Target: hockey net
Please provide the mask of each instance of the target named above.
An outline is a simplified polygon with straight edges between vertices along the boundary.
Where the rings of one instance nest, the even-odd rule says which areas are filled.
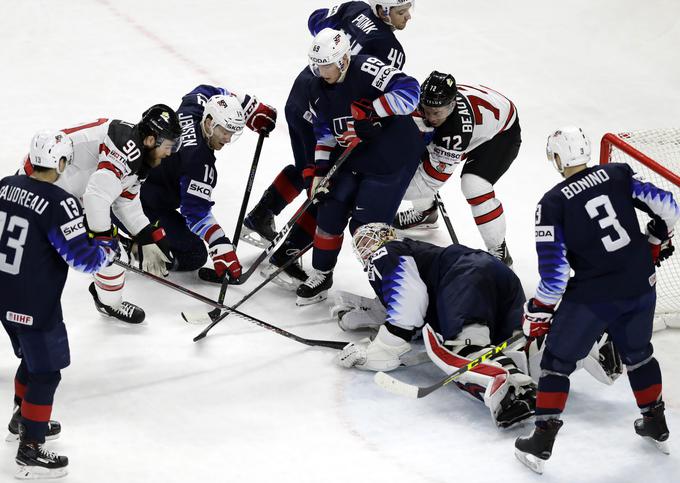
[[[601,141],[600,163],[620,162],[629,164],[639,176],[663,189],[671,192],[676,200],[680,203],[680,129],[656,129],[650,130],[613,134],[609,133],[604,135]],[[657,268],[657,303],[654,326],[656,330],[668,327],[680,328],[680,253],[676,247],[676,253]],[[645,227],[649,219],[648,215],[636,209],[641,227]],[[679,240],[675,236],[674,243]]]

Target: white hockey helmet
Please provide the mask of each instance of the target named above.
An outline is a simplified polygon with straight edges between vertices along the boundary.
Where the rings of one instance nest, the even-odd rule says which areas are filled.
[[[205,121],[209,115],[212,121],[206,127],[207,135],[211,136],[215,126],[220,126],[232,133],[231,144],[241,135],[246,123],[244,112],[240,102],[235,96],[227,95],[213,95],[207,102],[204,107],[202,120],[202,124],[206,125]]]
[[[37,132],[33,137],[31,141],[29,155],[31,164],[34,166],[55,169],[61,174],[60,165],[60,159],[65,157],[67,166],[73,162],[73,143],[70,137],[61,131],[42,130]]]
[[[557,130],[549,136],[547,140],[546,151],[547,157],[561,174],[565,168],[586,164],[590,161],[591,151],[591,144],[590,139],[586,136],[581,128],[573,126],[567,126]]]
[[[416,0],[368,0],[368,1],[374,14],[379,17],[377,9],[378,6],[381,6],[387,15],[391,9],[391,8],[404,6],[408,4],[414,6]]]
[[[353,251],[355,255],[366,269],[369,260],[376,251],[386,243],[397,238],[396,230],[392,226],[379,222],[375,222],[360,226],[355,232],[353,236]]]
[[[348,37],[343,31],[326,28],[318,33],[314,38],[312,45],[309,50],[308,55],[309,66],[315,76],[320,77],[319,66],[333,64],[337,65],[340,70],[344,71],[346,66],[343,60],[346,55],[350,55],[350,49],[351,45]]]

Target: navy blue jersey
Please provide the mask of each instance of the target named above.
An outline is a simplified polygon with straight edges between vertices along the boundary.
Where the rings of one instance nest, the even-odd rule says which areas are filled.
[[[457,244],[442,248],[422,241],[406,240],[388,242],[373,255],[369,263],[368,272],[370,284],[387,311],[387,322],[406,330],[413,330],[427,323],[446,338],[454,338],[465,323],[476,322],[488,324],[493,338],[509,336],[509,332],[519,324],[524,294],[518,278],[511,270],[486,252]]]
[[[360,55],[352,58],[343,82],[331,85],[318,77],[311,86],[311,96],[315,99],[314,130],[317,141],[315,159],[317,166],[324,167],[329,166],[332,153],[338,154],[345,146],[342,136],[348,129],[348,123],[353,122],[350,105],[355,101],[363,100],[372,103],[376,113],[381,119],[381,123],[386,126],[390,124],[412,126],[415,133],[415,125],[409,115],[417,108],[420,97],[420,87],[417,80],[394,67],[387,65],[375,57]],[[398,144],[400,140],[407,141],[403,136],[404,131],[395,130],[394,143]],[[395,156],[387,155],[388,160],[393,160]],[[376,141],[372,139],[371,144],[376,145]]]
[[[89,241],[84,225],[83,211],[78,201],[64,190],[50,183],[35,180],[25,175],[15,175],[0,180],[0,288],[0,320],[4,323],[16,323],[28,328],[48,330],[63,320],[60,301],[69,266],[87,273],[95,273],[107,262],[105,249],[100,247],[96,241]]]
[[[671,194],[650,183],[644,183],[635,178],[632,170],[627,164],[612,164],[588,168],[564,180],[545,194],[537,206],[536,217],[536,242],[541,280],[535,297],[544,304],[555,305],[563,295],[578,302],[595,302],[637,296],[651,290],[655,282],[655,272],[647,240],[641,231],[635,211],[636,207],[647,212],[671,228],[680,215],[680,211]],[[570,278],[572,269],[575,274]]]
[[[209,98],[215,95],[231,95],[225,88],[200,85],[184,96],[177,112],[182,131],[177,152],[162,160],[160,166],[152,170],[142,189],[143,199],[146,183],[164,186],[166,195],[165,204],[172,209],[178,208],[185,219],[188,226],[193,233],[210,243],[226,237],[222,229],[212,213],[212,192],[217,183],[216,156],[200,128],[205,104]],[[247,95],[244,104],[250,99]]]
[[[308,26],[310,33],[315,36],[325,28],[331,28],[337,30],[343,30],[347,35],[351,43],[351,54],[356,55],[360,54],[373,56],[398,69],[403,69],[406,59],[403,47],[397,39],[391,27],[377,17],[367,3],[358,1],[350,1],[333,7],[315,10],[309,17]]]

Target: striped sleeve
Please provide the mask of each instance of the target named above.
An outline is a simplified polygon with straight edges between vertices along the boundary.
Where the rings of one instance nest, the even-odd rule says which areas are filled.
[[[374,100],[373,106],[377,114],[381,117],[386,117],[394,115],[409,115],[416,110],[420,99],[420,86],[417,80],[399,71],[397,71],[391,78],[384,91],[383,95]],[[392,66],[387,68],[394,69]]]
[[[191,232],[202,238],[206,243],[210,244],[217,241],[220,237],[227,237],[211,211],[213,204],[210,197],[212,189],[211,185],[194,180],[187,176],[183,176],[180,180],[180,213],[184,218],[187,225]]]
[[[664,232],[671,232],[680,217],[680,208],[671,193],[662,189],[651,183],[641,181],[633,177],[631,186],[633,199],[637,201],[636,206],[646,212],[655,219],[657,226],[657,230]],[[662,227],[658,226],[659,221],[663,222],[666,226]]]
[[[325,122],[319,121],[315,119],[314,126],[314,132],[317,140],[315,150],[315,154],[314,158],[316,166],[325,166],[329,164],[330,155],[338,143],[336,138],[334,137],[329,125]]]
[[[538,264],[540,279],[535,298],[544,305],[554,305],[558,303],[566,289],[570,276],[571,268],[567,258],[567,249],[561,224],[549,212],[549,207],[539,203],[537,210],[535,232],[536,249],[538,257]]]
[[[382,277],[382,296],[387,313],[386,321],[397,327],[407,330],[412,330],[422,327],[429,302],[427,287],[421,278],[414,258],[410,256],[400,256],[396,266]]]

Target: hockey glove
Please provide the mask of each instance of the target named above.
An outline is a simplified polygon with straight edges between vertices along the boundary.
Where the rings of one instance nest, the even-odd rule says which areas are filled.
[[[244,109],[246,118],[246,126],[253,131],[267,135],[275,128],[277,116],[277,112],[275,108],[266,104],[262,103],[255,97],[251,97]]]
[[[132,255],[134,260],[142,270],[158,276],[168,276],[168,264],[172,265],[173,261],[173,256],[164,229],[156,223],[152,224],[150,223],[139,232],[134,238],[135,243],[133,246]]]
[[[326,170],[315,166],[309,166],[303,170],[303,180],[306,191],[307,190],[309,199],[316,199],[316,201],[322,201],[329,192],[329,187],[327,184],[322,186],[321,182],[325,177]]]
[[[548,333],[554,312],[554,305],[545,305],[531,297],[524,305],[524,313],[522,317],[522,326],[525,336],[534,338],[542,336]]]
[[[652,256],[653,263],[658,267],[661,267],[661,262],[673,255],[675,248],[672,243],[673,231],[660,231],[656,229],[654,219],[647,224],[647,234]]]
[[[380,134],[382,127],[378,117],[373,108],[372,104],[364,100],[352,102],[351,109],[352,115],[354,119],[353,127],[354,135],[363,141],[367,141],[376,137]]]
[[[242,267],[235,252],[232,244],[227,242],[225,238],[221,238],[211,244],[209,248],[209,254],[213,261],[215,272],[219,279],[223,279],[227,272],[232,280],[237,280],[241,275]]]
[[[348,344],[334,359],[337,364],[347,368],[356,367],[357,369],[373,371],[389,371],[401,366],[401,361],[400,357],[411,350],[410,343],[388,331],[385,325],[382,325],[374,340],[370,341],[366,339],[356,344],[352,343]]]

